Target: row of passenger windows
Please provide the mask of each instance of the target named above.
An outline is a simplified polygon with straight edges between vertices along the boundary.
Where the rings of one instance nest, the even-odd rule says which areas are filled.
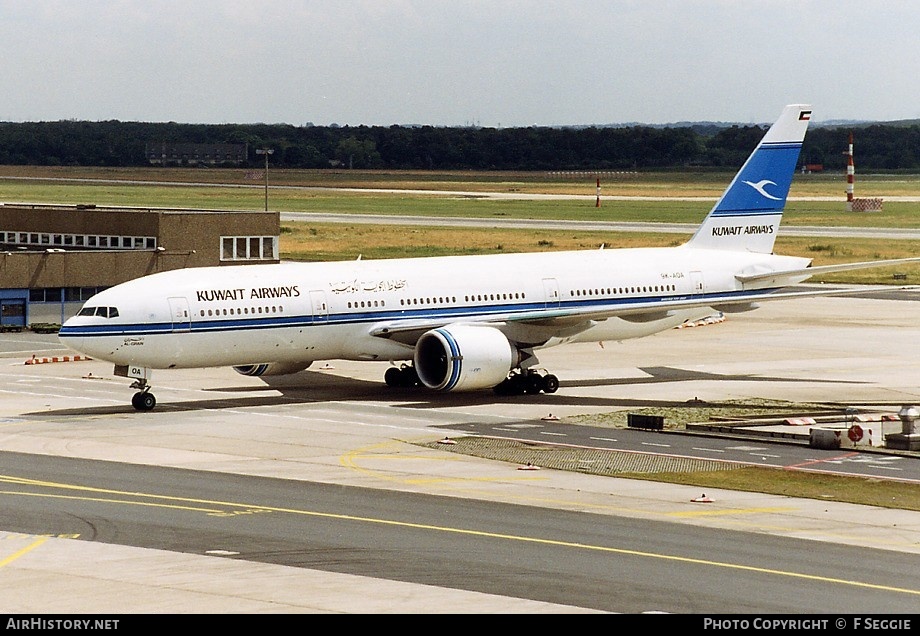
[[[676,286],[672,284],[661,285],[634,287],[621,287],[580,290],[570,290],[570,296],[574,297],[585,296],[608,296],[616,294],[622,295],[625,294],[646,293],[665,292],[672,292],[676,291]]]
[[[517,292],[513,293],[499,293],[468,295],[464,296],[464,302],[477,302],[507,300],[523,300],[527,296],[522,292]],[[423,305],[453,303],[457,303],[457,296],[449,297],[431,297],[404,299],[400,299],[400,304],[405,306],[410,305]]]
[[[582,296],[597,296],[632,293],[671,292],[677,290],[675,285],[650,286],[619,288],[605,288],[582,290],[571,290],[569,294],[573,297]],[[270,314],[282,312],[283,307],[274,307],[234,308],[226,308],[214,310],[199,310],[202,317],[237,315]],[[464,302],[475,302],[509,300],[524,300],[527,296],[522,291],[513,293],[481,294],[464,296]],[[456,296],[448,297],[429,297],[405,299],[400,299],[400,306],[410,306],[454,303],[458,302]],[[348,301],[347,305],[348,309],[369,308],[380,308],[385,307],[385,301],[381,299],[376,299],[372,301]]]
[[[50,246],[101,249],[156,249],[156,238],[144,236],[123,236],[68,234],[4,231],[0,235],[4,243],[10,245],[37,246]]]
[[[464,296],[464,302],[476,302],[506,300],[521,300],[525,298],[524,292],[517,292],[515,293],[486,294],[470,295]],[[409,306],[457,303],[457,296],[452,296],[446,297],[441,296],[437,297],[425,297],[404,299],[400,299],[400,306]],[[356,308],[372,308],[385,306],[385,300],[375,300],[371,301],[350,301],[346,304],[349,309]]]
[[[400,299],[400,304],[404,306],[417,305],[446,304],[444,303],[456,303],[456,297],[425,297],[423,298]]]
[[[274,314],[283,312],[283,306],[268,306],[260,307],[227,308],[217,309],[200,310],[200,316],[204,317],[244,315]]]
[[[463,297],[466,302],[476,302],[500,300],[521,300],[525,298],[525,294],[522,292],[517,292],[513,293],[487,294],[480,294],[467,296]]]
[[[593,296],[611,296],[615,294],[656,293],[672,292],[676,291],[676,286],[672,284],[634,287],[617,287],[576,290],[570,290],[570,297]],[[512,293],[499,293],[468,295],[464,296],[464,302],[476,302],[525,300],[527,295],[523,292],[514,292]],[[456,303],[458,297],[453,296],[449,297],[428,297],[404,299],[400,299],[400,306],[408,306]],[[386,306],[382,299],[372,301],[356,301],[347,303],[348,308],[370,308]]]

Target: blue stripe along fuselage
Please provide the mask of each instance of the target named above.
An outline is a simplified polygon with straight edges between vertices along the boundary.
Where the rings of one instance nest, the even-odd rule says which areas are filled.
[[[306,327],[329,324],[371,324],[389,320],[404,322],[408,320],[443,320],[445,324],[456,321],[471,320],[488,320],[500,315],[505,320],[545,318],[576,314],[585,310],[628,308],[640,310],[645,303],[652,312],[658,304],[673,303],[678,309],[681,304],[698,305],[705,301],[715,304],[750,297],[755,298],[775,293],[779,288],[658,296],[585,299],[561,301],[558,307],[546,308],[545,302],[436,308],[413,310],[391,310],[375,312],[350,312],[317,317],[311,315],[291,316],[275,316],[253,319],[207,320],[176,323],[170,322],[62,326],[59,336],[89,338],[119,336],[142,336],[184,332],[198,333]]]

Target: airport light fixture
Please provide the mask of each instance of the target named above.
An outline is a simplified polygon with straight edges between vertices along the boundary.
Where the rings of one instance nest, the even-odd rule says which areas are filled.
[[[273,154],[274,150],[267,148],[260,148],[255,151],[257,155],[264,155],[265,159],[264,178],[265,200],[265,211],[268,212],[268,159],[269,155]]]

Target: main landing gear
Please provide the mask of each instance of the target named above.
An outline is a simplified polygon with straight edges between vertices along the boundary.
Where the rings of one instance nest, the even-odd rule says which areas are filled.
[[[403,364],[399,367],[391,367],[386,370],[384,377],[385,383],[391,387],[404,387],[404,388],[421,386],[421,382],[414,367],[410,365]]]
[[[156,406],[156,398],[150,391],[150,387],[146,380],[139,379],[129,386],[140,390],[132,396],[132,404],[135,409],[139,411],[150,411]]]
[[[498,395],[514,395],[548,393],[555,393],[559,387],[559,381],[556,375],[550,374],[541,374],[534,370],[515,370],[503,381],[494,387],[493,391]]]
[[[498,395],[509,395],[538,394],[542,392],[548,394],[555,393],[559,387],[559,381],[556,376],[548,373],[543,374],[531,369],[527,371],[516,369],[503,381],[493,388],[494,393]],[[391,367],[386,370],[384,377],[385,383],[391,387],[409,388],[423,386],[413,365],[403,364],[399,367]]]

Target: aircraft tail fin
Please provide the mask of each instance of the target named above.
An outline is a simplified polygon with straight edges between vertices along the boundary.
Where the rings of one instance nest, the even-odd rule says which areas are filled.
[[[811,114],[811,105],[793,104],[786,106],[777,121],[773,124],[739,171],[696,232],[686,245],[695,248],[717,249],[766,253],[772,253],[776,236]]]

